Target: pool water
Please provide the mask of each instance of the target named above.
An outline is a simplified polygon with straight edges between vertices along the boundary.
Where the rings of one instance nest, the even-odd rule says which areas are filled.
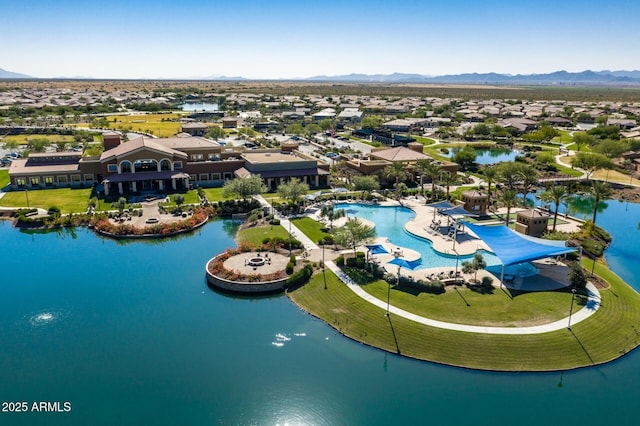
[[[347,217],[360,217],[375,223],[376,235],[380,237],[387,237],[392,244],[417,251],[421,257],[421,263],[415,270],[437,267],[456,267],[456,257],[452,250],[450,255],[442,254],[434,250],[430,241],[416,236],[406,231],[404,225],[415,217],[415,212],[408,208],[400,206],[380,206],[351,203],[337,203],[334,208],[344,210]],[[499,260],[493,253],[480,249],[479,250],[488,266],[502,265]],[[464,261],[471,260],[473,255],[460,256],[458,260],[459,264]]]

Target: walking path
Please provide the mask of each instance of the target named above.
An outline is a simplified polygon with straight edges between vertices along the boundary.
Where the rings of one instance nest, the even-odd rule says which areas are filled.
[[[412,321],[429,326],[450,330],[474,333],[519,335],[532,334],[538,334],[561,330],[586,319],[596,312],[600,306],[601,300],[599,293],[593,284],[587,283],[587,289],[588,297],[586,306],[574,313],[569,317],[550,323],[536,326],[520,327],[499,327],[477,326],[445,322],[426,318],[409,312],[393,306],[389,306],[389,312]],[[387,309],[387,302],[378,299],[365,291],[349,277],[332,261],[326,261],[325,265],[358,296],[368,302],[385,310]],[[286,229],[290,229],[293,236],[302,242],[306,250],[316,251],[320,248],[286,218],[280,217],[281,225]],[[261,205],[272,207],[261,195],[257,197]]]

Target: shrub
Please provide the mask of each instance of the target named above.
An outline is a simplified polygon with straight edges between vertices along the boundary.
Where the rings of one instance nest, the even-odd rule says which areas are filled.
[[[287,288],[294,288],[300,286],[304,284],[308,281],[311,276],[313,272],[313,267],[309,264],[308,264],[300,270],[293,274],[287,279],[286,284]]]
[[[492,286],[493,280],[494,279],[488,276],[484,276],[481,282],[482,286],[487,287],[488,287]]]
[[[60,214],[61,212],[60,208],[56,206],[52,206],[48,208],[48,214],[52,215],[56,214]]]
[[[262,241],[263,246],[264,245],[267,245],[271,240],[271,238],[269,237],[265,237]]]
[[[295,267],[296,263],[296,259],[295,255],[291,255],[289,260],[291,264],[292,263]]]
[[[343,267],[345,264],[344,256],[340,255],[335,260],[336,265],[340,267]]]
[[[290,275],[292,274],[294,270],[295,264],[294,264],[290,262],[288,263],[287,264],[285,270],[286,274]]]

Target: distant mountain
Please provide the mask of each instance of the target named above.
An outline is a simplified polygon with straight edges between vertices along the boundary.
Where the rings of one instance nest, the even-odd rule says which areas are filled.
[[[303,80],[314,81],[359,82],[402,83],[449,83],[472,84],[566,84],[607,85],[640,85],[640,71],[600,71],[596,72],[589,70],[576,73],[560,71],[544,74],[519,74],[515,75],[494,73],[469,73],[452,75],[432,76],[425,75],[396,73],[390,74],[353,74],[334,76],[315,76]]]
[[[304,80],[317,81],[333,81],[356,82],[421,82],[432,77],[418,74],[395,73],[391,74],[375,74],[371,75],[365,74],[357,74],[353,73],[348,75],[336,76],[316,76],[307,78]]]
[[[32,78],[34,77],[24,74],[22,74],[4,70],[4,69],[0,68],[0,79],[19,79]]]
[[[241,77],[240,76],[232,77],[220,75],[212,75],[207,77],[199,78],[198,79],[206,80],[225,81],[233,81],[248,80],[247,78]]]

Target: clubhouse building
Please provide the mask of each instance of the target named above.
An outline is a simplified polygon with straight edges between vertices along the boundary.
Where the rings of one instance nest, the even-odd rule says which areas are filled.
[[[26,158],[13,161],[9,171],[11,189],[22,189],[91,186],[95,184],[101,185],[105,196],[117,194],[126,195],[130,194],[185,190],[195,186],[210,187],[223,185],[226,180],[245,177],[252,174],[261,176],[270,189],[274,189],[281,183],[295,177],[315,188],[327,187],[329,175],[328,165],[319,164],[316,160],[297,151],[287,149],[247,150],[243,147],[226,147],[208,139],[183,133],[171,138],[153,138],[142,136],[123,143],[119,133],[109,132],[104,134],[104,152],[99,156],[89,157],[77,152],[33,153]]]

